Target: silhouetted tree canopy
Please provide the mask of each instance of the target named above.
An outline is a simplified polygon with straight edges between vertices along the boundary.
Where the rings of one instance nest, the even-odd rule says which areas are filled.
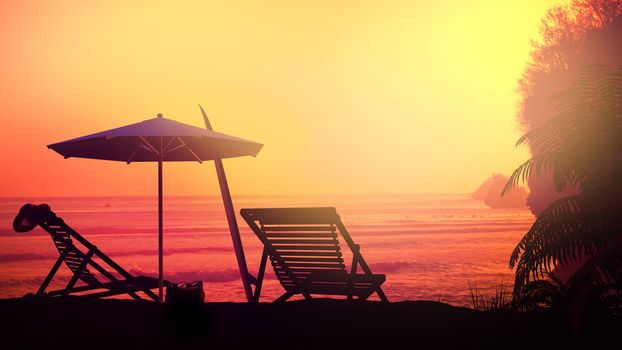
[[[516,247],[511,256],[510,267],[516,269],[514,292],[515,299],[533,298],[536,294],[534,286],[545,286],[550,292],[551,286],[541,281],[560,268],[571,267],[573,271],[566,282],[568,291],[578,300],[591,296],[615,296],[619,306],[622,292],[622,187],[622,65],[615,69],[605,65],[589,65],[581,68],[574,83],[554,96],[552,100],[556,113],[543,125],[526,133],[517,143],[529,143],[533,153],[532,157],[515,170],[505,187],[506,191],[521,181],[545,171],[551,174],[555,189],[560,192],[572,187],[577,189],[577,194],[556,200],[542,212],[533,225]],[[543,293],[550,299],[551,292]]]
[[[622,179],[622,44],[622,0],[575,0],[568,5],[551,8],[543,20],[540,28],[541,38],[533,42],[534,50],[520,82],[519,90],[522,96],[519,118],[526,133],[517,143],[529,145],[532,157],[514,171],[504,191],[521,182],[528,182],[531,191],[528,204],[537,217],[533,225],[517,245],[510,258],[510,268],[516,268],[514,298],[518,305],[550,305],[560,302],[565,304],[575,315],[586,311],[587,300],[598,300],[622,312]]]
[[[550,102],[552,95],[570,85],[579,67],[589,64],[606,64],[616,67],[622,63],[622,49],[619,43],[622,33],[622,0],[575,0],[569,4],[550,8],[540,26],[540,37],[532,42],[534,48],[531,54],[531,60],[527,65],[519,82],[519,90],[521,97],[519,112],[519,121],[525,132],[542,126],[555,112]],[[532,176],[526,179],[530,188],[528,205],[534,214],[538,215],[554,200],[578,193],[576,188],[570,187],[560,193],[553,188],[550,174],[543,172],[538,177]]]

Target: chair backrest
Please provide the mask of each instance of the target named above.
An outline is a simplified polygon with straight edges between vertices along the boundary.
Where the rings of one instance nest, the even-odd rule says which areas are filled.
[[[332,272],[345,273],[346,269],[337,236],[337,225],[340,220],[335,208],[264,208],[260,209],[242,209],[240,213],[267,249],[271,263],[280,282],[288,290],[295,289],[314,272]]]
[[[60,255],[65,254],[64,261],[68,268],[75,274],[86,259],[86,255],[74,245],[71,235],[75,231],[65,223],[61,218],[57,217],[55,213],[49,209],[49,206],[38,206],[38,211],[32,221],[49,233]],[[85,267],[78,273],[78,278],[89,285],[99,284],[99,282],[93,274]]]
[[[68,268],[75,274],[86,258],[85,254],[74,245],[69,233],[65,231],[64,226],[51,225],[48,223],[47,227],[43,227],[50,235],[59,253],[62,254],[67,250],[64,261]],[[92,285],[99,283],[95,276],[85,266],[79,273],[78,278],[87,284]]]

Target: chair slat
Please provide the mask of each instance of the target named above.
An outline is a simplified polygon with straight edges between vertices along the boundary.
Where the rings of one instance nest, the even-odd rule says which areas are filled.
[[[325,258],[305,257],[289,257],[285,256],[281,258],[287,262],[291,262],[298,261],[303,262],[301,261],[310,262],[339,262],[343,263],[345,261],[341,258]]]
[[[280,244],[318,244],[336,246],[338,242],[334,239],[269,239],[269,242],[275,246],[275,248],[278,248]]]
[[[321,250],[319,251],[328,250],[332,250],[334,251],[338,249],[333,245],[280,245],[278,246],[272,246],[274,247],[276,251],[281,251],[288,250],[286,251],[312,250],[310,251],[317,250]]]
[[[342,263],[321,263],[293,262],[289,263],[288,261],[287,266],[291,268],[302,267],[315,267],[336,268],[340,269],[346,266]]]
[[[319,257],[319,256],[326,257],[341,257],[342,255],[340,251],[287,251],[279,250],[278,252],[281,257],[285,257],[289,256],[296,257],[310,256]]]
[[[292,267],[290,266],[286,267],[278,266],[274,266],[275,271],[280,271],[287,272],[287,270],[292,271],[290,272],[305,273],[314,273],[324,271],[327,269],[307,267]]]
[[[268,239],[273,238],[287,238],[291,237],[310,238],[336,238],[337,234],[333,232],[319,233],[308,233],[288,232],[281,232],[277,233],[266,233],[266,236]]]
[[[270,208],[248,209],[243,209],[240,211],[243,217],[260,221],[263,225],[268,225],[272,224],[277,225],[302,224],[329,224],[338,221],[338,216],[334,207],[321,207],[319,208]]]
[[[316,231],[329,232],[336,230],[333,225],[319,226],[299,225],[301,226],[270,226],[266,225],[262,227],[263,231],[267,233],[270,232],[284,232],[282,231],[291,232],[307,231],[312,232]]]

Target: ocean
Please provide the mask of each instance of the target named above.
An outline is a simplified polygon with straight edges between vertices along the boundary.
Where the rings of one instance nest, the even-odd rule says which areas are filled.
[[[483,292],[491,291],[503,282],[511,293],[513,274],[508,265],[510,252],[535,220],[529,210],[509,209],[491,209],[479,201],[472,200],[468,194],[442,194],[436,195],[259,196],[237,196],[233,198],[237,213],[241,208],[327,206],[336,208],[354,241],[361,246],[362,254],[374,273],[387,274],[383,288],[390,301],[413,300],[435,300],[458,306],[472,306],[469,285]],[[24,203],[46,203],[71,226],[131,273],[157,277],[157,197],[53,197],[49,198],[0,198],[0,298],[18,297],[35,291],[59,256],[48,234],[39,228],[27,233],[17,233],[12,230],[12,219]],[[164,261],[165,279],[176,282],[203,280],[207,301],[246,301],[220,196],[164,196]],[[239,215],[238,220],[250,273],[256,275],[262,248],[260,242]],[[272,301],[284,292],[269,265],[260,301]],[[63,287],[71,277],[64,265],[50,288]]]

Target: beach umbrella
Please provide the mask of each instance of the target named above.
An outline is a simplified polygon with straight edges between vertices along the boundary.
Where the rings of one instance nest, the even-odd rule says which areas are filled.
[[[230,213],[233,209],[229,192],[220,159],[250,155],[255,157],[262,147],[262,144],[167,119],[159,113],[156,118],[48,145],[47,147],[57,152],[66,158],[87,158],[126,162],[128,164],[135,162],[158,162],[158,226],[159,296],[162,301],[163,277],[163,226],[162,203],[162,162],[194,161],[201,162],[216,159],[218,175],[238,262],[247,298],[250,302],[250,283],[236,223],[235,230],[231,229]]]

